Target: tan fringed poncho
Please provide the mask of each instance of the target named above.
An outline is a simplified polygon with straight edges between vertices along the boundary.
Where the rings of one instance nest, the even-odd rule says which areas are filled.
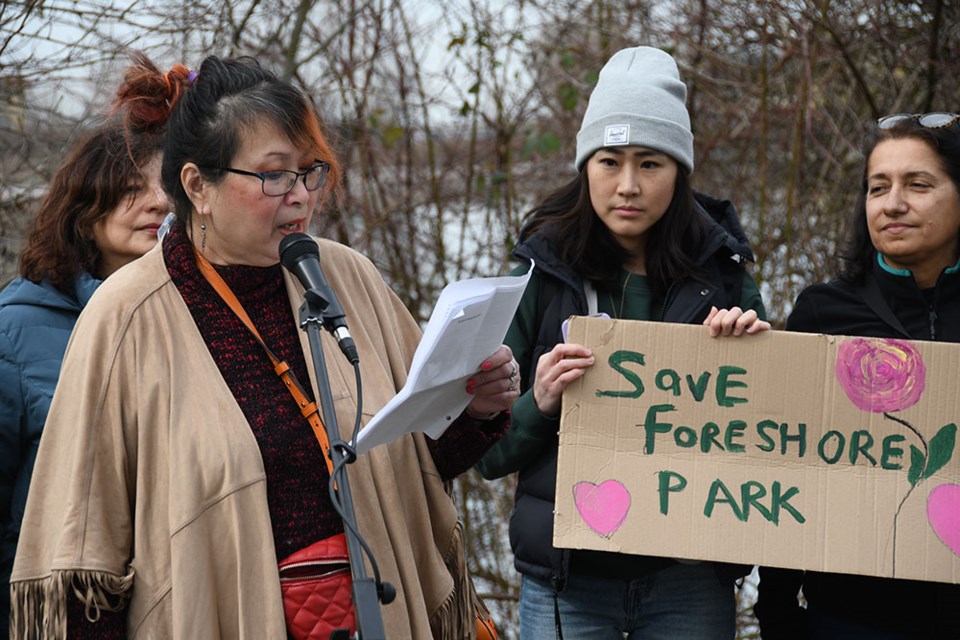
[[[256,439],[221,376],[166,269],[159,246],[103,283],[79,320],[67,352],[39,452],[11,582],[13,638],[63,639],[66,632],[66,595],[71,588],[88,603],[88,616],[96,616],[100,608],[125,608],[129,638],[287,640],[263,469]],[[389,639],[474,638],[475,616],[463,563],[462,540],[456,509],[444,488],[422,436],[417,434],[375,449],[350,466],[349,477],[360,529],[374,550],[384,578],[398,588],[397,601],[381,609]],[[344,246],[321,239],[322,267],[345,309],[360,356],[366,421],[401,388],[420,335],[417,325],[368,260]],[[323,334],[324,351],[339,423],[346,438],[352,428],[356,403],[354,373],[329,335]],[[290,305],[296,315],[304,290],[285,273]],[[301,333],[303,350],[310,361],[306,335]]]

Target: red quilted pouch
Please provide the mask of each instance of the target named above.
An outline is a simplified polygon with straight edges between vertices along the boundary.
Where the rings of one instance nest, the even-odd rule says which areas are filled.
[[[333,631],[339,629],[349,629],[350,635],[354,634],[356,625],[351,593],[352,581],[345,535],[341,534],[322,540],[296,552],[279,563],[280,580],[287,630],[297,640],[328,640]]]

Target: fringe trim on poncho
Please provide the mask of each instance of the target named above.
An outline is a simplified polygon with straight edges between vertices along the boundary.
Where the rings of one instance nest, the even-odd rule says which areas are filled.
[[[431,632],[435,640],[476,640],[476,610],[474,602],[477,598],[466,565],[462,524],[458,522],[453,533],[450,546],[444,560],[454,582],[454,588],[446,599],[430,617]]]
[[[102,611],[116,612],[122,610],[128,602],[135,572],[131,569],[127,575],[121,576],[106,572],[79,570],[54,571],[50,576],[41,579],[13,582],[11,586],[10,638],[16,640],[67,640],[67,605],[68,589],[72,588],[76,597],[85,604],[85,616],[92,622],[99,620]]]

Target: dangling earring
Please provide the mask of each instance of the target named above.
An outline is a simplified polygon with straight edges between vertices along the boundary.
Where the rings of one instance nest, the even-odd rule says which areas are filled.
[[[201,222],[201,252],[205,252],[206,238],[206,227],[205,222]]]

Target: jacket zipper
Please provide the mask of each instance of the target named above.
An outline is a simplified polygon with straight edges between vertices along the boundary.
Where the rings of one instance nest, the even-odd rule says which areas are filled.
[[[941,290],[940,286],[943,279],[943,273],[941,273],[935,286],[933,301],[928,306],[928,315],[930,334],[930,341],[936,341],[937,339],[936,322],[938,319],[937,309],[939,301]]]
[[[677,286],[678,282],[674,280],[671,284],[664,299],[664,303],[661,309],[660,317],[660,321],[664,321],[666,313],[673,301],[673,295]],[[732,253],[731,258],[736,264],[742,264],[746,262],[746,258],[738,253]]]

